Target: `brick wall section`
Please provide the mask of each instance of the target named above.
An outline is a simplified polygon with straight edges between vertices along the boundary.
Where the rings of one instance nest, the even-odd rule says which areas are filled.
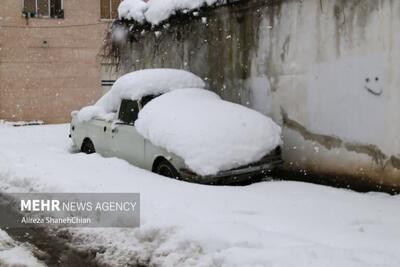
[[[30,18],[28,21],[22,17],[22,1],[16,0],[2,0],[0,11],[0,119],[13,121],[26,120],[42,120],[46,123],[62,123],[70,120],[70,112],[78,109],[97,100],[102,92],[100,63],[97,56],[100,50],[105,31],[108,23],[100,20],[100,0],[64,0],[65,19]]]

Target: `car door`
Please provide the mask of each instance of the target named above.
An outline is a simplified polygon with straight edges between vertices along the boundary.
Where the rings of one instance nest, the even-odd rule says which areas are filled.
[[[100,154],[105,157],[109,157],[110,155],[110,143],[109,143],[111,135],[111,122],[99,119],[94,119],[87,123],[86,128],[87,135],[92,141],[95,147],[96,152]]]
[[[144,138],[136,131],[134,124],[138,116],[139,110],[139,105],[138,101],[128,100],[122,100],[120,106],[118,114],[118,120],[113,124],[111,132],[111,138],[110,149],[113,156],[124,159],[136,166],[140,167],[144,166],[144,147],[145,142]]]

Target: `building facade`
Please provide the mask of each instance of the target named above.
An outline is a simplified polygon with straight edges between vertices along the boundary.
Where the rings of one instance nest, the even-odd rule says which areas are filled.
[[[54,123],[67,122],[70,118],[70,112],[78,109],[97,100],[102,93],[102,75],[101,64],[99,55],[105,34],[111,20],[117,15],[116,10],[121,0],[2,0],[0,11],[0,119],[11,121],[22,121],[41,120],[47,123]]]

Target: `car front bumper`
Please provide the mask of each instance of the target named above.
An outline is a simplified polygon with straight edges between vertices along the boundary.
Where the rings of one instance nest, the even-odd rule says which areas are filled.
[[[269,159],[255,164],[246,166],[231,170],[226,171],[222,171],[216,174],[217,175],[200,176],[188,170],[184,169],[180,169],[180,176],[181,180],[203,184],[221,184],[226,185],[231,184],[242,183],[240,182],[250,181],[255,178],[266,174],[279,165],[283,163],[282,159],[279,157],[270,157]]]

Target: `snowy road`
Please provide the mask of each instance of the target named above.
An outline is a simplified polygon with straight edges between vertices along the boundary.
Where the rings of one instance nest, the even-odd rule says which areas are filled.
[[[11,238],[5,231],[0,230],[0,266],[18,266],[41,267],[46,266],[32,254],[33,247],[28,243],[20,243]]]
[[[159,266],[336,266],[400,266],[400,197],[377,193],[361,194],[350,191],[297,182],[265,182],[243,187],[216,187],[185,183],[162,177],[137,168],[119,159],[70,152],[70,143],[68,139],[68,125],[19,127],[0,125],[0,192],[24,192],[28,191],[49,192],[141,192],[141,227],[136,229],[68,229],[69,239],[72,245],[81,249],[90,248],[96,252],[95,262],[117,266],[136,264]],[[0,247],[0,262],[3,254]]]
[[[94,259],[95,254],[90,250],[76,248],[68,242],[69,240],[69,235],[67,234],[63,237],[64,232],[50,232],[46,229],[38,228],[27,228],[23,229],[6,229],[2,234],[13,246],[3,247],[0,251],[0,266],[19,266],[17,267],[24,266],[30,267],[41,266],[64,266],[83,267],[98,266]]]
[[[23,266],[32,267],[52,266],[95,267],[99,267],[94,258],[96,254],[92,251],[85,248],[81,249],[70,244],[71,238],[67,231],[61,231],[58,229],[49,229],[41,227],[35,228],[6,228],[0,231],[0,266],[4,267],[19,267]],[[7,209],[2,216],[17,216],[19,211],[11,209]],[[0,192],[0,205],[10,205],[10,201],[8,197],[4,197]]]

